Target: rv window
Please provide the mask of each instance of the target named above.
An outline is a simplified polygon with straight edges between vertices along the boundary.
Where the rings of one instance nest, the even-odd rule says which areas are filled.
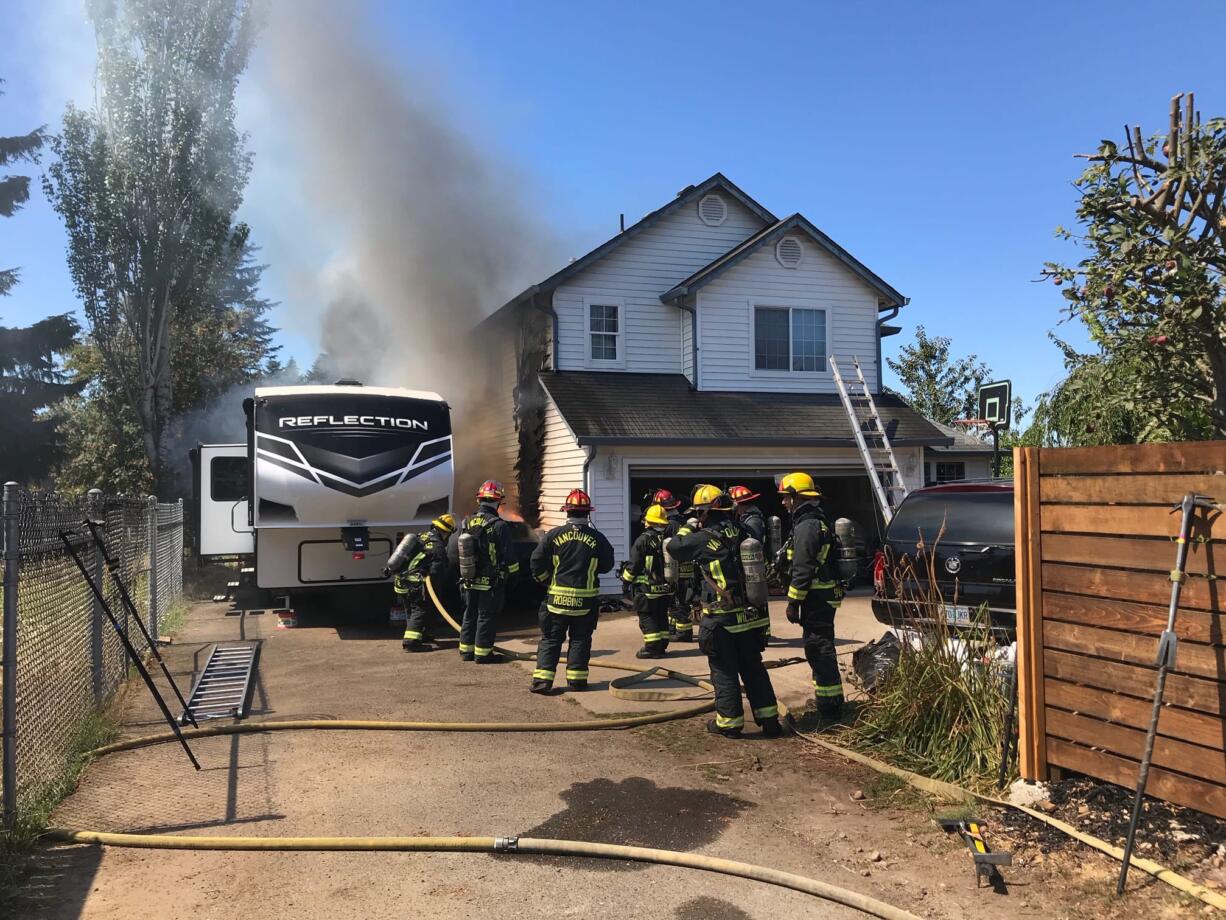
[[[210,463],[210,495],[213,502],[240,501],[247,498],[248,475],[247,474],[248,462],[246,457],[214,457]]]

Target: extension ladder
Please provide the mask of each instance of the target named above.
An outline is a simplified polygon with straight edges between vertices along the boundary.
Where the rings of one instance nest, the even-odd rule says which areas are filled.
[[[184,715],[180,717],[180,723],[186,722],[186,712],[190,712],[199,721],[229,717],[241,718],[244,714],[252,676],[256,663],[258,646],[255,642],[242,645],[224,646],[215,645],[198,680],[192,690]]]
[[[858,390],[852,392],[844,380],[834,356],[829,356],[829,364],[853,434],[885,523],[890,524],[896,505],[909,494],[857,357],[851,359],[857,375],[852,387],[858,386]]]

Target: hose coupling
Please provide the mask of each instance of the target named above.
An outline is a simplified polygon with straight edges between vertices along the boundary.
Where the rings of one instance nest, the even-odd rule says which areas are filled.
[[[494,846],[495,852],[500,852],[513,853],[518,851],[519,836],[510,836],[508,837],[499,837],[495,838]]]

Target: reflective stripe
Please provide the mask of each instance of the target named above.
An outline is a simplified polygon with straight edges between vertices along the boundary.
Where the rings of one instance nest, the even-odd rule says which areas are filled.
[[[589,669],[572,669],[568,668],[566,671],[566,678],[569,680],[586,680],[589,676]]]
[[[754,709],[753,712],[755,719],[764,719],[778,716],[778,709],[777,705],[770,705],[770,706]]]
[[[473,646],[474,654],[478,657],[488,657],[493,651],[492,647],[486,648]]]
[[[643,632],[642,635],[645,643],[651,643],[665,640],[669,637],[667,631],[660,631],[656,632]]]
[[[507,567],[507,572],[512,574],[518,572],[520,567],[518,561],[510,563]]]
[[[744,727],[744,715],[730,718],[717,713],[715,720],[717,728],[724,729]]]
[[[622,580],[628,583],[633,583],[637,580],[636,577],[631,574],[629,567],[627,567],[622,569]]]
[[[768,618],[763,617],[747,621],[724,625],[722,626],[730,633],[739,633],[748,631],[753,629],[769,627],[770,622]],[[738,618],[745,615],[739,614]]]
[[[543,572],[538,575],[534,576],[539,583],[544,584],[550,580],[550,576],[548,572]]]
[[[465,644],[461,642],[458,647],[461,653],[465,653],[472,652],[475,646]]]
[[[533,672],[531,677],[535,680],[543,680],[552,681],[555,676],[555,671],[537,668]]]
[[[720,589],[727,590],[727,582],[719,560],[713,560],[709,566],[713,579]]]
[[[547,603],[546,607],[549,612],[558,615],[579,617],[586,616],[589,612],[589,607],[585,605],[579,608],[566,608]]]
[[[593,594],[589,596],[596,596],[599,592],[598,577],[597,570],[599,563],[598,557],[593,556],[589,563],[587,583],[587,587]]]
[[[401,595],[407,595],[411,593],[410,589],[406,587],[402,587],[400,583],[398,582],[394,584],[394,593]]]
[[[405,629],[403,636],[404,639],[420,639],[423,637],[423,633],[417,630]]]
[[[808,591],[807,589],[798,588],[795,586],[789,586],[787,596],[789,600],[802,601],[807,597]]]
[[[548,593],[556,597],[585,598],[590,598],[597,597],[599,593],[599,588],[575,588],[558,585],[556,583],[549,586]]]
[[[841,683],[829,685],[819,685],[814,680],[814,688],[815,696],[823,698],[843,697],[843,688]]]

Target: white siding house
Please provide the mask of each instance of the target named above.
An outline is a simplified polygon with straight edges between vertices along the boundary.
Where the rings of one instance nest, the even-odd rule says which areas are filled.
[[[683,192],[624,232],[510,301],[485,322],[518,327],[520,335],[495,335],[515,360],[514,456],[500,456],[509,443],[505,431],[488,446],[490,468],[516,468],[520,510],[531,525],[549,527],[562,521],[561,503],[570,488],[586,487],[596,508],[593,519],[624,559],[640,524],[645,494],[664,486],[685,499],[694,483],[745,484],[762,493],[765,510],[774,511],[776,477],[799,468],[813,473],[822,486],[829,512],[859,519],[870,534],[876,511],[847,418],[837,396],[827,358],[858,359],[891,437],[904,477],[912,488],[925,484],[925,449],[949,446],[953,439],[880,388],[880,336],[897,330],[885,325],[908,301],[799,214],[780,220],[719,173]],[[617,590],[611,575],[603,587]]]

